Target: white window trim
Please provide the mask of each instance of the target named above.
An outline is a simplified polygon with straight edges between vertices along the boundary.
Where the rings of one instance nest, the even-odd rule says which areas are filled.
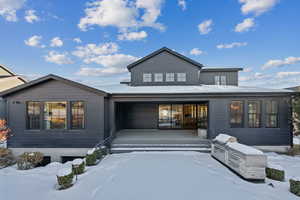
[[[163,73],[155,73],[154,76],[154,82],[163,82]]]
[[[175,74],[173,73],[166,73],[166,82],[174,82],[175,80]]]
[[[177,73],[177,81],[180,82],[186,82],[186,73]]]
[[[152,82],[152,74],[150,73],[143,73],[143,82]]]
[[[227,85],[227,83],[226,76],[222,75],[224,76],[220,76],[220,81],[221,85]]]
[[[214,81],[215,85],[221,85],[220,77],[221,76],[217,75],[215,76],[214,77]]]

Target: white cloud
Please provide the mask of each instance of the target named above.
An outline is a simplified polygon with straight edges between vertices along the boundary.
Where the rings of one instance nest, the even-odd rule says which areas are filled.
[[[28,10],[24,13],[26,14],[24,18],[25,18],[25,19],[28,23],[32,23],[36,22],[40,20],[39,17],[34,13],[37,11],[33,10]]]
[[[117,68],[113,67],[109,68],[94,68],[82,67],[84,68],[80,68],[80,69],[76,74],[76,75],[85,76],[101,76],[114,75],[124,73],[128,72],[126,68]]]
[[[74,38],[73,41],[77,43],[82,43],[81,39],[79,38]]]
[[[102,55],[91,57],[84,59],[84,62],[89,64],[90,63],[94,63],[99,64],[105,67],[124,67],[133,62],[137,60],[139,58],[130,55],[122,54],[113,54],[109,55]]]
[[[300,76],[300,72],[277,72],[276,77],[279,78],[284,78],[294,76]]]
[[[42,36],[35,35],[31,37],[26,40],[24,40],[25,44],[29,46],[34,47],[44,48],[45,46],[46,45],[42,45],[41,42]]]
[[[141,40],[147,37],[148,36],[147,33],[148,32],[142,31],[138,32],[125,32],[118,35],[118,39],[121,40],[127,40],[131,41],[136,40]]]
[[[51,51],[47,54],[49,55],[44,56],[44,57],[47,62],[54,63],[59,65],[66,64],[71,64],[74,62],[68,57],[68,53],[64,52],[65,53],[60,53],[55,51]]]
[[[208,34],[212,29],[213,22],[210,18],[209,20],[206,20],[199,24],[198,27],[200,34],[205,35],[203,34]]]
[[[263,71],[264,70],[272,68],[279,67],[286,65],[290,65],[295,64],[299,62],[300,62],[300,57],[288,57],[282,60],[270,60],[262,66]]]
[[[88,44],[84,46],[80,46],[76,47],[77,50],[72,52],[72,54],[80,58],[84,58],[84,59],[97,56],[98,55],[105,55],[115,53],[120,49],[116,43],[110,42],[111,43],[98,44],[100,45],[92,44]]]
[[[257,72],[248,76],[243,76],[239,77],[239,80],[242,81],[252,81],[263,80],[268,79],[272,77],[273,76],[269,74],[259,73],[261,72]]]
[[[256,15],[257,16],[263,14],[263,13],[268,11],[276,5],[279,1],[280,0],[239,0],[240,3],[243,4],[241,8],[242,13],[244,14],[248,14],[252,13]]]
[[[244,21],[236,25],[235,30],[235,32],[246,32],[248,31],[255,25],[254,18],[248,18],[244,19]]]
[[[220,44],[216,46],[218,49],[228,49],[237,47],[246,46],[247,44],[247,42],[232,42],[234,43],[226,44]]]
[[[191,55],[196,55],[196,56],[200,55],[204,53],[203,51],[198,49],[199,48],[193,48],[190,52]]]
[[[92,3],[87,4],[89,7],[85,9],[85,17],[81,18],[78,26],[82,31],[86,31],[90,27],[94,25],[103,26],[113,26],[117,27],[120,31],[124,32],[129,28],[152,27],[157,28],[163,30],[164,26],[156,21],[160,14],[161,6],[164,0],[136,0],[136,2],[125,0],[97,0]],[[140,13],[144,13],[141,16]]]
[[[63,41],[58,37],[54,37],[51,41],[51,42],[50,46],[53,47],[59,47],[63,46]]]
[[[245,68],[244,67],[243,72],[252,72],[254,70],[252,68],[248,67],[249,68]]]
[[[17,10],[21,9],[24,6],[25,0],[0,0],[0,16],[4,17],[5,20],[12,22],[16,22],[18,19],[16,14]]]
[[[182,10],[186,10],[186,1],[184,0],[178,0],[178,4],[181,8]]]

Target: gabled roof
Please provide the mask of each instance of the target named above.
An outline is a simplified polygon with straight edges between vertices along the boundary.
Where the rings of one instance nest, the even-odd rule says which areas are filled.
[[[101,90],[90,87],[80,83],[63,78],[56,75],[50,74],[49,75],[42,77],[32,81],[26,83],[15,87],[7,90],[3,92],[0,92],[0,96],[7,96],[9,95],[20,91],[31,87],[51,80],[56,80],[72,86],[76,87],[98,94],[106,96],[108,95],[107,93]]]
[[[24,84],[26,82],[19,76],[8,76],[6,77],[1,77],[0,80],[0,92],[2,92],[9,89],[17,86],[20,85]]]
[[[2,70],[8,73],[10,75],[6,75],[2,76],[0,73],[0,78],[14,77],[20,80],[24,83],[25,83],[28,81],[26,80],[22,77],[16,74],[9,69],[3,65],[0,65],[0,70]]]
[[[166,47],[164,47],[160,49],[136,61],[131,64],[130,63],[127,67],[129,71],[134,67],[139,64],[157,55],[163,52],[167,52],[187,62],[200,68],[200,70],[203,66],[203,65],[187,57],[172,50]]]
[[[5,71],[12,76],[13,76],[17,75],[14,73],[6,67],[5,66],[0,64],[0,69],[1,69]]]

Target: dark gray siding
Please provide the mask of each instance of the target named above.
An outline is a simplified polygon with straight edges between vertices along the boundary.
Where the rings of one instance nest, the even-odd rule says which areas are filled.
[[[135,86],[142,85],[195,85],[199,84],[199,72],[200,68],[177,57],[167,52],[163,52],[139,64],[131,69],[131,84]],[[186,77],[187,81],[185,82],[176,82],[176,74],[175,75],[175,82],[165,82],[165,73],[181,73],[186,73]],[[143,73],[152,73],[152,77],[153,81],[148,83],[143,83]],[[163,82],[154,82],[154,73],[163,73]]]
[[[104,116],[104,97],[88,91],[69,85],[63,83],[59,81],[52,80],[19,92],[7,97],[8,113],[8,122],[14,136],[9,140],[8,147],[35,147],[50,148],[54,147],[61,148],[69,148],[74,147],[78,148],[91,147],[104,138],[105,125]],[[80,100],[85,102],[85,106],[86,128],[83,130],[58,130],[53,131],[39,130],[35,131],[31,130],[26,130],[26,101],[74,101],[76,100]]]
[[[153,102],[194,102],[209,101],[209,123],[208,134],[210,139],[221,133],[232,135],[237,137],[240,142],[245,144],[252,145],[270,146],[273,145],[291,145],[291,128],[288,120],[291,115],[288,102],[290,98],[289,96],[270,96],[262,97],[258,95],[249,95],[249,97],[243,96],[239,97],[235,95],[231,97],[227,96],[216,96],[202,97],[198,95],[196,96],[176,96],[163,97],[158,96],[144,97],[114,97],[113,102],[132,102],[129,108],[127,105],[128,110],[122,112],[122,117],[127,118],[122,120],[129,124],[123,126],[123,128],[144,128],[142,127],[156,128],[157,118],[157,109],[152,108]],[[232,100],[244,100],[244,115],[245,121],[244,128],[231,128],[229,122],[230,118],[229,105]],[[247,119],[247,104],[248,100],[260,100],[262,107],[262,124],[261,128],[248,128]],[[267,99],[276,99],[279,103],[279,128],[265,128],[265,103]],[[138,105],[135,108],[134,104]],[[136,103],[140,101],[140,103]]]
[[[0,97],[0,119],[6,118],[5,117],[5,113],[6,107],[5,100]]]
[[[117,125],[118,129],[155,129],[157,128],[158,116],[158,108],[157,104],[147,103],[123,103],[118,105],[118,110],[119,112],[117,113],[118,117],[118,123]]]
[[[226,76],[226,81],[227,85],[238,85],[238,72],[226,72],[222,71],[218,72],[211,72],[201,71],[200,76],[200,82],[201,84],[214,85],[215,83],[215,76]]]

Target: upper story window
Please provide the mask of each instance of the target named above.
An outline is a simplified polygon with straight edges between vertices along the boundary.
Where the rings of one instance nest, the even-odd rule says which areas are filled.
[[[63,101],[61,102],[45,102],[44,107],[44,125],[45,129],[66,129],[67,127],[67,102]]]
[[[166,73],[166,82],[171,82],[175,81],[175,74],[173,73]]]
[[[277,101],[273,100],[270,100],[266,101],[266,127],[269,128],[278,128],[278,105]]]
[[[230,124],[232,128],[242,128],[243,126],[244,107],[243,101],[232,101],[230,105]]]
[[[41,113],[41,103],[39,102],[28,102],[27,105],[27,129],[40,129],[41,119],[40,115]]]
[[[186,73],[177,73],[177,81],[180,82],[185,82],[186,80]]]
[[[152,82],[152,74],[150,73],[144,73],[143,76],[143,82]]]
[[[215,85],[227,85],[226,76],[215,76]]]
[[[261,124],[261,105],[260,101],[256,100],[254,101],[248,101],[248,124],[249,128],[259,128]]]
[[[163,82],[163,74],[161,73],[155,73],[154,76],[154,81],[157,82]]]

